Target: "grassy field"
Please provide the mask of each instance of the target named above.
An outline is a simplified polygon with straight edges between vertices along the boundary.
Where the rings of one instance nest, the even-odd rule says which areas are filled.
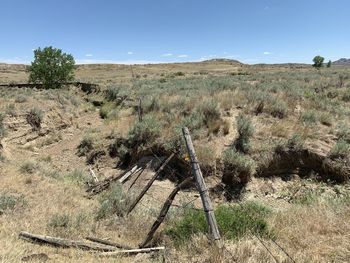
[[[347,221],[350,215],[349,197],[350,155],[350,67],[334,67],[317,70],[307,65],[245,65],[235,61],[217,60],[197,63],[146,65],[81,65],[76,70],[76,80],[98,84],[102,91],[88,94],[75,87],[67,87],[61,90],[47,90],[0,88],[0,256],[0,262],[20,262],[24,256],[43,253],[54,262],[161,262],[165,258],[166,262],[277,262],[292,262],[291,257],[297,262],[350,262],[350,238]],[[185,126],[189,127],[211,195],[224,245],[221,249],[211,245],[206,236],[207,230],[198,193],[194,187],[179,192],[163,224],[156,235],[152,245],[166,245],[167,252],[115,258],[100,258],[98,254],[74,249],[62,249],[30,244],[18,238],[19,231],[24,231],[81,240],[88,236],[95,236],[137,247],[152,225],[164,201],[181,178],[188,174],[189,167],[172,164],[155,183],[142,201],[129,216],[124,214],[133,199],[154,173],[154,166],[149,167],[130,190],[131,181],[123,185],[113,185],[108,191],[90,199],[85,197],[87,185],[93,183],[88,168],[93,169],[100,179],[123,172],[121,167],[130,166],[141,159],[157,161],[152,152],[163,158],[165,154],[178,149],[177,159],[186,165],[186,153],[180,129]],[[0,65],[0,84],[26,82],[28,77],[24,66]],[[143,121],[139,123],[137,106],[141,97],[143,108]],[[288,251],[289,258],[274,242]]]

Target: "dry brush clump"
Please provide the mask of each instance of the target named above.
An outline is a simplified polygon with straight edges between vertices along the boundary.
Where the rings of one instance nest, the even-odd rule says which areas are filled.
[[[237,128],[238,136],[234,142],[234,146],[236,150],[241,152],[244,153],[248,153],[251,148],[250,144],[250,140],[253,135],[254,131],[254,127],[250,118],[242,114],[240,114],[236,119],[236,124]]]
[[[256,166],[254,160],[248,156],[238,152],[234,148],[229,148],[224,151],[222,158],[223,164],[222,180],[225,184],[229,186],[244,185],[248,182],[255,171]]]
[[[43,120],[43,115],[44,117],[43,111],[38,108],[33,107],[26,115],[26,119],[27,123],[31,126],[34,131],[40,131],[42,122]]]

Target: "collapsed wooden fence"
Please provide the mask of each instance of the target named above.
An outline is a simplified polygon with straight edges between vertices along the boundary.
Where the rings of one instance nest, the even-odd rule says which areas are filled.
[[[153,248],[149,246],[157,230],[164,220],[178,192],[194,181],[195,181],[201,198],[209,227],[210,235],[211,239],[216,241],[220,240],[220,236],[208,191],[203,178],[188,129],[184,127],[183,134],[191,163],[193,175],[182,180],[172,191],[164,202],[160,212],[143,241],[139,244],[138,248],[132,248],[128,245],[115,243],[107,240],[93,237],[87,237],[88,242],[72,240],[34,234],[22,231],[19,235],[20,239],[39,244],[47,244],[53,246],[65,248],[77,248],[85,250],[92,250],[103,251],[103,256],[111,256],[121,254],[147,253],[165,249],[161,247]],[[130,187],[134,184],[144,170],[149,166],[149,162],[143,165],[135,165],[129,170],[119,175],[113,175],[101,181],[100,182],[90,167],[90,172],[94,180],[93,185],[87,189],[87,196],[89,198],[102,192],[109,188],[113,182],[118,182],[123,185],[133,175],[139,173],[132,183]],[[144,196],[167,165],[177,153],[172,153],[162,161],[152,177],[132,203],[127,211],[126,215],[130,214]],[[120,248],[125,249],[120,251]]]

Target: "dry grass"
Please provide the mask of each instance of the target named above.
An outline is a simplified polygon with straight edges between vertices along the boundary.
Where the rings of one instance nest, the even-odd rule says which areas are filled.
[[[35,253],[46,253],[53,262],[160,262],[163,258],[159,254],[117,258],[99,258],[96,254],[72,249],[60,249],[30,244],[18,239],[18,233],[23,230],[35,233],[61,236],[81,240],[88,235],[103,237],[136,247],[146,234],[166,197],[174,184],[167,180],[159,181],[150,192],[158,202],[147,196],[129,217],[109,216],[99,222],[94,218],[100,205],[98,198],[84,199],[84,184],[88,171],[85,157],[77,156],[77,147],[85,136],[92,135],[96,148],[105,150],[115,137],[127,137],[131,128],[138,122],[133,100],[120,105],[109,101],[110,110],[116,113],[104,120],[99,117],[99,109],[82,99],[94,100],[80,91],[72,89],[53,91],[13,90],[0,89],[0,111],[5,113],[4,124],[7,133],[2,141],[5,160],[0,162],[0,186],[10,194],[23,196],[24,203],[15,209],[6,211],[0,215],[0,262],[20,262],[22,257]],[[132,84],[130,66],[120,65],[85,65],[78,68],[76,75],[78,80],[100,84],[103,89],[111,85],[124,85],[131,99],[142,97],[147,114],[159,122],[161,132],[156,142],[167,142],[180,132],[180,127],[186,123],[193,126],[191,132],[195,141],[198,156],[203,165],[212,169],[214,175],[206,179],[211,190],[221,183],[222,152],[237,139],[237,125],[234,120],[241,113],[248,115],[256,129],[250,141],[251,146],[250,156],[257,164],[282,140],[286,140],[296,134],[323,154],[327,154],[340,136],[340,123],[349,124],[349,101],[344,99],[349,80],[345,79],[344,87],[335,88],[339,80],[338,74],[350,74],[348,69],[336,68],[316,73],[313,69],[276,66],[249,66],[226,62],[194,63],[160,65],[132,66],[137,79]],[[274,179],[268,179],[269,186],[258,184],[254,191],[243,193],[242,197],[267,203],[273,212],[267,221],[276,234],[276,241],[286,249],[297,262],[350,262],[350,239],[347,221],[350,215],[349,205],[342,199],[316,201],[312,198],[305,203],[291,202],[291,192],[287,193],[289,201],[285,201],[283,190]],[[225,250],[209,245],[206,236],[195,236],[183,247],[175,249],[174,244],[163,233],[161,227],[154,243],[167,245],[166,259],[171,262],[232,262],[233,257],[237,262],[275,262],[256,237],[248,235],[236,241],[223,240]],[[25,113],[36,105],[45,115],[42,124],[42,131],[51,131],[46,135],[39,137],[25,121]],[[100,179],[117,173],[115,166],[118,161],[107,155],[96,160],[93,168]],[[27,76],[22,66],[8,67],[0,65],[1,82],[25,82]],[[263,240],[280,262],[289,262],[287,257],[269,240]],[[194,197],[196,191],[189,191],[178,194],[186,202]],[[226,202],[221,193],[215,192],[214,205]],[[139,190],[151,174],[146,174],[137,186]],[[174,218],[181,216],[181,210],[171,210]],[[262,100],[264,105],[257,115],[256,108]],[[284,185],[292,185],[293,181],[286,181]],[[36,165],[25,165],[28,160]],[[299,189],[306,189],[305,185],[300,185]],[[337,186],[328,186],[335,191]],[[134,83],[139,88],[132,88]],[[343,137],[348,133],[342,131]]]

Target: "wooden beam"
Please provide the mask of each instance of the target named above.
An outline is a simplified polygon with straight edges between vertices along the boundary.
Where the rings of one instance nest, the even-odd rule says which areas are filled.
[[[48,236],[33,234],[23,231],[19,233],[19,238],[26,241],[38,244],[45,244],[57,247],[66,248],[76,248],[84,250],[108,251],[114,251],[118,249],[117,247],[112,246],[93,243],[84,242],[82,241],[78,241],[60,238]]]
[[[158,251],[165,250],[165,247],[155,247],[151,248],[144,248],[138,249],[124,250],[112,252],[105,252],[98,255],[102,256],[117,256],[123,254],[133,254],[144,253],[148,253]]]
[[[160,173],[164,168],[170,161],[174,156],[176,154],[172,153],[162,164],[149,181],[142,191],[137,197],[134,201],[129,208],[127,212],[127,215],[133,210],[144,195],[152,185]]]
[[[139,167],[135,165],[130,171],[126,173],[119,179],[118,178],[118,182],[122,183],[122,184],[127,181],[129,177],[133,174],[138,172],[142,170],[142,167]]]
[[[101,244],[110,246],[124,249],[133,249],[132,247],[125,245],[109,241],[109,240],[102,239],[94,237],[88,237],[84,238],[86,239],[93,242],[99,243]]]
[[[184,127],[182,130],[183,134],[186,144],[187,149],[191,162],[192,171],[195,178],[198,190],[201,197],[202,202],[204,211],[205,212],[207,221],[209,226],[211,238],[214,240],[220,240],[220,236],[216,220],[214,213],[212,204],[209,196],[209,192],[204,180],[195,152],[195,150],[191,138],[188,128]]]
[[[93,179],[95,183],[98,183],[99,181],[96,175],[92,169],[90,165],[89,168],[90,174]]]

